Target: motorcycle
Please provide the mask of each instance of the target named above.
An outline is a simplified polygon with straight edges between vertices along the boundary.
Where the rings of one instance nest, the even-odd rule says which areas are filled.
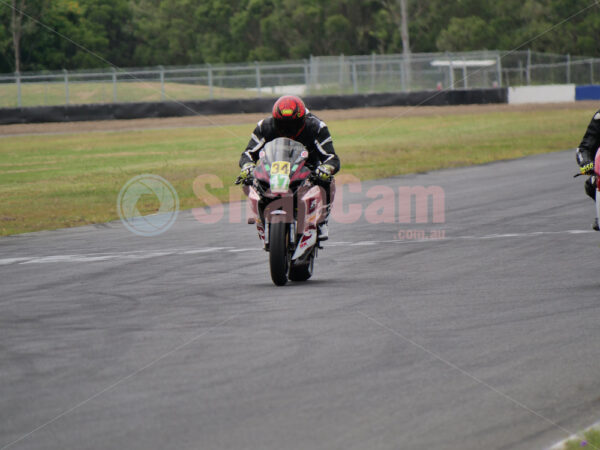
[[[306,165],[309,155],[305,147],[300,143],[287,138],[278,138],[266,144],[259,154],[259,159],[252,176],[245,179],[238,178],[234,184],[244,184],[243,189],[249,200],[253,216],[247,223],[256,225],[259,237],[269,255],[269,260],[271,277],[275,285],[282,286],[290,281],[305,281],[311,278],[318,250],[323,248],[319,244],[317,227],[325,213],[326,192],[323,186],[325,182],[318,179]]]

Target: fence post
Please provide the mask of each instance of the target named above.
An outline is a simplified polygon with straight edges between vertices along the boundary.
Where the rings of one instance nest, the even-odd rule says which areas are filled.
[[[532,56],[531,49],[528,49],[527,54],[527,60],[526,77],[527,85],[529,86],[531,83],[531,68]]]
[[[498,87],[502,87],[503,86],[502,73],[502,69],[501,58],[498,54],[497,59],[497,71]]]
[[[316,85],[317,90],[319,87],[318,83],[319,75],[319,71],[318,60],[311,54],[309,59],[310,65],[311,89],[312,87],[313,89]]]
[[[115,104],[118,100],[117,89],[117,75],[116,70],[113,66],[112,71],[113,93],[113,101]]]
[[[16,84],[17,90],[17,101],[18,107],[22,107],[22,100],[21,81],[21,77],[20,72],[16,72],[15,75]]]
[[[403,92],[407,92],[408,90],[405,64],[406,64],[405,60],[405,56],[404,54],[400,56],[399,68],[400,72],[401,91]],[[393,71],[393,64],[392,66],[391,65]]]
[[[65,99],[66,105],[69,105],[69,86],[68,71],[65,69],[63,69],[64,76],[65,90]]]
[[[303,61],[303,65],[305,84],[305,89],[304,94],[308,94],[310,91],[310,79],[308,61],[309,60],[305,59]]]
[[[352,58],[352,70],[353,82],[353,86],[354,94],[358,94],[358,89],[357,70],[355,58]]]
[[[452,56],[448,53],[449,63],[449,79],[450,89],[453,90],[455,89],[454,83],[455,85],[454,74],[454,68]]]
[[[522,85],[523,85],[523,65],[521,60],[519,59],[518,63],[519,71],[519,84]]]
[[[343,80],[344,82],[343,75],[344,56],[343,52],[341,55],[340,53],[339,64],[339,79],[340,93],[343,93]]]
[[[468,89],[468,77],[466,61],[465,57],[463,55],[462,59],[463,67],[462,66],[463,81],[463,85],[464,89]]]
[[[372,52],[371,57],[371,93],[375,92],[375,86],[376,66],[376,59],[375,52]]]
[[[566,58],[567,69],[566,74],[567,80],[567,84],[570,84],[571,82],[571,55],[567,53]]]
[[[160,75],[161,95],[161,101],[165,101],[166,97],[165,86],[165,71],[164,67],[161,64],[159,67],[160,71]]]
[[[260,67],[258,61],[255,61],[256,79],[256,86],[258,97],[261,97],[261,78]]]
[[[208,67],[208,74],[209,94],[209,98],[212,99],[214,98],[213,83],[213,71],[212,66],[209,62]]]

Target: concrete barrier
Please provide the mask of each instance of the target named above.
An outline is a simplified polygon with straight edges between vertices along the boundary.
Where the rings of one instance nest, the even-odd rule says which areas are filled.
[[[575,101],[575,84],[569,84],[567,85],[553,85],[531,86],[526,86],[510,88],[508,90],[508,100],[509,104],[540,103],[548,103],[571,102]]]

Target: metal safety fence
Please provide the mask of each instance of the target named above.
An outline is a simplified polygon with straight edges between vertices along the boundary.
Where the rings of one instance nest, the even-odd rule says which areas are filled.
[[[286,93],[302,95],[359,94],[429,90],[486,88],[523,85],[576,83],[591,84],[600,80],[600,59],[522,51],[508,54],[496,51],[412,54],[322,56],[296,61],[206,65],[181,67],[123,68],[115,69],[17,73],[0,75],[0,107],[9,107],[154,101],[273,97]]]

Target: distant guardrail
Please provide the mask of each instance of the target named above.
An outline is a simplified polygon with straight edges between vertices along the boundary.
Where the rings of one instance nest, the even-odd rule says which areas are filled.
[[[600,59],[522,51],[505,55],[499,51],[482,51],[478,52],[413,54],[407,57],[401,54],[337,56],[324,56],[294,61],[206,65],[183,67],[163,67],[44,72],[31,72],[16,74],[0,74],[0,108],[15,107],[142,102],[208,100],[242,98],[271,98],[286,93],[305,95],[333,95],[366,94],[389,92],[409,92],[442,89],[480,89],[526,85],[555,84],[594,84],[600,81]]]

